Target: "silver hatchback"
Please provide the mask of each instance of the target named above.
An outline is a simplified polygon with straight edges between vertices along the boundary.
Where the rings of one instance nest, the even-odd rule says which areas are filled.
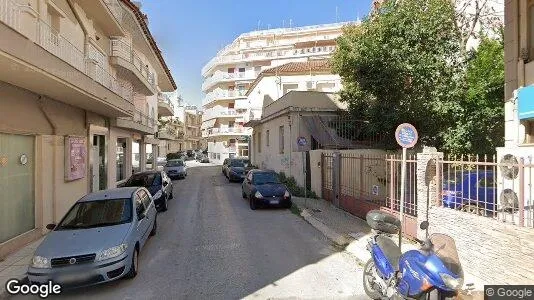
[[[187,167],[183,159],[173,159],[172,160],[168,160],[164,168],[165,173],[172,179],[173,178],[185,178],[187,175]]]
[[[77,201],[58,224],[50,224],[46,227],[52,230],[46,237],[36,250],[27,272],[29,281],[33,283],[45,283],[52,281],[66,287],[90,285],[113,280],[123,277],[135,277],[138,271],[138,254],[143,248],[149,236],[156,234],[157,227],[156,212],[155,206],[149,192],[144,188],[132,187],[107,190],[89,194]]]

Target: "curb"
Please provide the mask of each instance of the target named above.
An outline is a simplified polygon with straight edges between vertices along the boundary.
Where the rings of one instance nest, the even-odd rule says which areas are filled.
[[[312,216],[306,208],[301,211],[301,216],[309,223],[318,230],[324,235],[338,246],[343,247],[348,246],[349,242],[343,235],[339,234],[320,221],[320,220]]]

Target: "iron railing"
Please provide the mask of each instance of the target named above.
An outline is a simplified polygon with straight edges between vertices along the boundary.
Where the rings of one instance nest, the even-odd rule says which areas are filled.
[[[38,18],[35,23],[36,27],[36,37],[28,36],[45,50],[62,60],[99,83],[130,103],[133,103],[133,93],[130,87],[121,83],[118,79],[109,73],[105,68],[107,63],[103,54],[90,44],[88,48],[90,50],[86,54],[53,28]],[[22,9],[32,11],[35,15],[39,17],[39,13],[30,5],[19,5],[10,0],[2,0],[0,3],[0,20],[15,30],[24,34],[21,30],[20,19],[20,14]],[[90,60],[97,61],[95,70],[89,67]]]
[[[123,59],[132,64],[137,71],[141,74],[142,78],[148,82],[150,86],[155,87],[155,76],[148,67],[143,61],[135,52],[135,51],[131,45],[120,39],[111,39],[111,56],[119,57]]]
[[[220,99],[222,100],[236,98],[246,98],[246,91],[244,90],[231,90],[215,89],[214,91],[207,93],[203,101],[203,105],[206,105],[216,100]]]
[[[223,81],[240,80],[253,80],[260,74],[257,72],[241,72],[229,73],[220,71],[216,71],[211,77],[206,78],[202,85],[202,90],[207,90],[209,89],[218,83]]]
[[[158,92],[158,101],[161,102],[168,104],[171,108],[174,113],[174,105],[171,100],[167,95],[160,92],[159,94]]]

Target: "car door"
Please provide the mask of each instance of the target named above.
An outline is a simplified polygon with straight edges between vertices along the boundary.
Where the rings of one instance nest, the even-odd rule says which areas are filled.
[[[138,229],[137,227],[138,232],[140,245],[143,246],[146,241],[148,237],[149,231],[153,221],[151,217],[150,208],[150,203],[151,199],[145,189],[141,189],[137,191],[136,210],[138,221]],[[146,205],[147,201],[149,204],[148,206]]]
[[[162,172],[161,175],[165,193],[167,194],[165,195],[170,195],[172,192],[172,182],[165,172]]]
[[[251,186],[252,182],[253,174],[252,172],[249,172],[246,177],[244,181],[243,182],[243,189],[248,198],[249,195],[250,197],[251,190]]]
[[[223,163],[222,170],[223,174],[227,175],[226,174],[226,167],[229,161],[229,159],[225,159]]]

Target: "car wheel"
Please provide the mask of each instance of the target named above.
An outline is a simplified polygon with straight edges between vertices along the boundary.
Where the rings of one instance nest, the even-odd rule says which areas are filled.
[[[251,210],[256,210],[257,208],[256,201],[251,197],[249,197],[249,203]]]
[[[136,249],[134,249],[131,265],[129,272],[126,274],[126,278],[130,278],[129,279],[136,277],[136,276],[138,272],[138,250]]]
[[[150,236],[155,236],[157,233],[157,217],[155,217],[154,222],[152,229],[150,233]]]

